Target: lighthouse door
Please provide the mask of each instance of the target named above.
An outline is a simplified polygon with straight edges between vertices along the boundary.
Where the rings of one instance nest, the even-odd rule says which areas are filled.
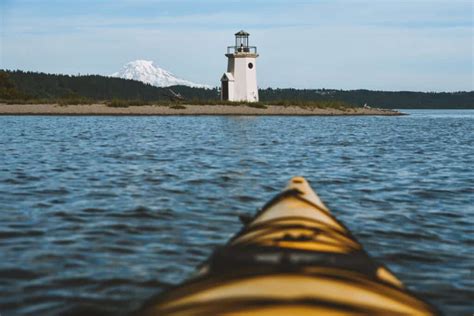
[[[226,81],[222,81],[222,99],[225,100],[229,100],[229,81],[225,80]]]

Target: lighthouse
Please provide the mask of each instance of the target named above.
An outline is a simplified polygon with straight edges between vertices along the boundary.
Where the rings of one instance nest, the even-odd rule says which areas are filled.
[[[256,59],[258,56],[256,46],[249,46],[249,33],[242,30],[235,34],[235,46],[227,46],[227,52],[225,55],[228,59],[227,73],[226,71],[221,78],[221,100],[238,101],[257,102],[259,100],[258,93],[256,71]]]

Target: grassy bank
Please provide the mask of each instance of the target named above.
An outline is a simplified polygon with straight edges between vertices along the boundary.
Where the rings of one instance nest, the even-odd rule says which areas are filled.
[[[178,101],[165,101],[161,100],[155,101],[131,100],[118,99],[108,100],[103,100],[99,101],[81,97],[71,97],[69,98],[63,98],[55,99],[51,98],[45,99],[37,98],[5,99],[0,99],[0,103],[7,104],[56,104],[60,106],[96,104],[104,104],[109,107],[122,108],[150,105],[157,106],[163,106],[177,108],[196,105],[205,105],[216,106],[220,105],[231,106],[246,106],[254,108],[265,109],[269,106],[296,107],[307,109],[330,109],[347,110],[355,107],[345,102],[339,101],[292,101],[288,100],[257,102],[234,102],[218,100],[201,100],[197,99]]]

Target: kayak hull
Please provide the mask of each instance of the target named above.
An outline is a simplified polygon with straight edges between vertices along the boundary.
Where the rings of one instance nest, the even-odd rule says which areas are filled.
[[[434,308],[406,289],[400,280],[384,266],[372,259],[346,227],[335,218],[303,177],[295,177],[289,183],[285,190],[269,202],[224,246],[216,250],[213,254],[198,270],[195,277],[153,299],[140,311],[141,315],[310,315],[316,314],[337,315],[381,314],[386,315],[433,315],[438,314]]]

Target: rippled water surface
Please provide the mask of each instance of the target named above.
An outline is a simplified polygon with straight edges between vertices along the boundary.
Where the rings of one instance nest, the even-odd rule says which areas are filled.
[[[474,145],[474,111],[408,111],[411,115],[399,117],[108,117],[0,116],[0,315],[45,315],[93,311],[122,315],[138,307],[150,296],[187,278],[196,266],[207,257],[215,246],[223,244],[241,227],[237,215],[254,211],[280,190],[291,176],[304,174],[339,219],[347,225],[374,257],[387,264],[408,286],[447,313],[470,315],[473,311],[474,267]]]

